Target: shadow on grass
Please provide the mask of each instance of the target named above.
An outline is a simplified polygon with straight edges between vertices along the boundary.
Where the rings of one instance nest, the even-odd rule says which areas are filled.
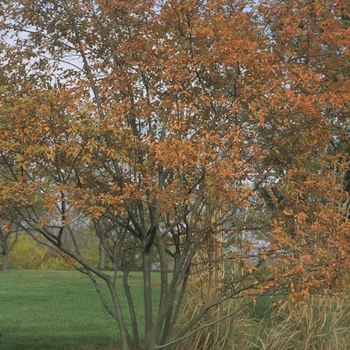
[[[24,334],[12,333],[14,334],[5,335],[1,338],[0,349],[13,350],[57,350],[74,349],[95,350],[99,349],[104,350],[111,349],[119,349],[114,338],[110,337],[99,337],[95,335],[81,334],[74,334],[58,333],[55,335],[50,335],[44,334],[40,335],[36,334],[31,335],[29,334]]]

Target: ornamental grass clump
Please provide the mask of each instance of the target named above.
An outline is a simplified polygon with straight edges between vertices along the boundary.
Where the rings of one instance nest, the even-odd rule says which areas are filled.
[[[264,328],[264,335],[258,338],[256,344],[257,348],[264,350],[335,350],[345,350],[349,349],[350,339],[349,329],[350,321],[350,306],[346,300],[334,300],[330,297],[324,298],[320,296],[315,296],[310,299],[308,304],[304,305],[301,304],[292,309],[287,303],[279,309],[273,311],[270,318],[263,319],[259,324],[259,328]]]

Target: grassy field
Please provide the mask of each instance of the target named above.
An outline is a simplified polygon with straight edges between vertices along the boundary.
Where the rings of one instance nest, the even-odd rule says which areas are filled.
[[[117,349],[120,343],[119,334],[116,321],[105,311],[88,277],[75,271],[23,270],[11,270],[0,273],[0,350],[108,350]],[[209,350],[260,350],[349,350],[350,338],[350,306],[348,300],[334,300],[317,297],[311,299],[310,306],[297,306],[296,313],[292,314],[288,308],[269,310],[270,299],[265,298],[258,301],[254,309],[247,309],[239,316],[205,329],[179,346],[176,350],[198,349]],[[140,325],[143,325],[143,298],[141,273],[132,272],[130,282],[134,296]],[[199,293],[193,293],[192,297],[186,305],[182,317],[185,322],[191,318],[200,304]],[[155,288],[154,296],[155,308],[159,299],[159,273],[153,273],[152,278]],[[210,313],[202,320],[206,322],[213,321],[210,317],[215,316]],[[232,307],[237,307],[236,301],[231,300]],[[126,306],[126,300],[121,300],[122,304]],[[227,340],[223,347],[222,340]]]
[[[102,348],[108,345],[115,345],[119,343],[119,334],[116,321],[104,310],[89,278],[75,271],[47,271],[25,270],[10,270],[6,272],[0,272],[0,335],[0,349],[13,350],[46,350],[81,349],[93,346]],[[141,275],[137,273],[132,273],[130,282],[133,286],[134,295],[137,303],[138,318],[142,321],[143,315],[142,300],[143,296],[141,286],[142,282]],[[154,274],[154,283],[157,283],[158,274]]]

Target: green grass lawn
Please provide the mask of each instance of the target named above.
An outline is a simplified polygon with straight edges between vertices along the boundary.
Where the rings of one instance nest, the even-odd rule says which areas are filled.
[[[77,271],[65,270],[10,270],[6,272],[0,272],[0,337],[0,349],[13,350],[53,350],[102,349],[120,344],[120,339],[117,323],[105,310],[89,278]],[[130,283],[135,303],[141,334],[144,320],[142,277],[141,272],[132,272],[130,276]],[[263,298],[257,303],[252,317],[263,318],[269,305],[269,299]],[[160,273],[152,273],[152,281],[155,287],[154,292],[154,308],[158,306]],[[125,308],[125,315],[128,315],[126,299],[121,297],[122,304]],[[117,281],[117,288],[123,289],[121,281]],[[127,327],[131,328],[131,322],[127,320]],[[142,333],[140,343],[144,341]]]
[[[118,344],[120,340],[116,321],[105,311],[89,278],[75,271],[10,270],[6,272],[0,272],[0,335],[0,349],[13,350],[48,350],[55,349],[59,350],[81,349],[91,346],[101,347]],[[141,286],[142,282],[141,273],[131,273],[130,281],[137,306],[138,318],[142,328],[143,308],[142,304],[143,295]],[[158,282],[158,274],[154,274],[154,283]],[[126,302],[122,299],[123,303],[126,307]],[[157,299],[157,292],[154,297]]]
[[[103,350],[116,349],[120,341],[117,323],[104,309],[96,292],[88,277],[75,271],[21,270],[11,270],[0,273],[0,350]],[[287,312],[270,309],[271,299],[263,296],[256,304],[254,309],[247,309],[249,318],[233,319],[231,326],[237,337],[224,349],[255,350],[262,348],[261,344],[265,344],[263,349],[278,350],[282,348],[294,350],[304,349],[345,350],[350,342],[349,328],[350,322],[350,307],[346,299],[334,302],[330,299],[326,302],[321,297],[312,299],[309,308],[298,307],[298,315],[294,317]],[[143,327],[143,294],[141,273],[132,272],[130,280],[140,327]],[[154,287],[154,306],[156,310],[159,299],[159,273],[152,273],[152,280]],[[310,338],[316,346],[310,347],[305,345]],[[126,314],[126,299],[120,298]],[[117,281],[117,287],[122,291],[121,281]],[[208,329],[202,335],[207,340]],[[194,348],[188,345],[184,350]],[[125,321],[130,330],[130,322]],[[142,334],[140,342],[144,341]],[[257,337],[262,337],[259,342]]]

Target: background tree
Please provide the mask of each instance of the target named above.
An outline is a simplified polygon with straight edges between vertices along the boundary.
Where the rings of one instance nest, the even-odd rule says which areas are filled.
[[[37,232],[66,258],[77,263],[76,267],[91,278],[106,309],[118,321],[123,349],[138,349],[139,327],[127,278],[137,254],[142,257],[145,316],[145,349],[170,347],[198,330],[195,325],[208,311],[230,298],[250,297],[245,306],[262,295],[282,292],[296,301],[321,291],[338,294],[347,286],[349,266],[349,222],[342,209],[349,196],[344,189],[342,175],[348,168],[341,151],[331,155],[327,151],[330,143],[348,121],[348,33],[343,20],[348,8],[339,2],[309,3],[230,1],[136,1],[30,0],[23,1],[2,1],[1,6],[2,45],[1,126],[1,164],[11,176],[2,178],[1,197],[20,219],[21,227],[29,233]],[[203,306],[176,334],[172,335],[189,284],[205,271],[210,278],[218,278],[216,267],[225,261],[236,267],[219,279],[221,283]],[[74,230],[74,217],[86,214],[93,220],[96,237],[113,263],[114,275],[110,276],[89,263],[82,251]],[[159,257],[161,273],[160,303],[155,310],[152,302],[151,257],[155,250]],[[127,329],[120,305],[120,292],[114,287],[118,272],[122,274],[124,291],[129,307],[133,329]],[[113,302],[107,302],[96,276],[106,283]],[[173,261],[173,273],[168,274],[169,256]],[[217,248],[215,255],[209,254],[214,244]]]
[[[2,271],[6,271],[8,268],[8,257],[10,252],[13,248],[17,241],[18,236],[18,232],[15,228],[14,230],[12,223],[6,221],[1,218],[0,219],[0,253],[2,257],[2,261],[1,268]],[[10,239],[14,236],[12,240]]]

